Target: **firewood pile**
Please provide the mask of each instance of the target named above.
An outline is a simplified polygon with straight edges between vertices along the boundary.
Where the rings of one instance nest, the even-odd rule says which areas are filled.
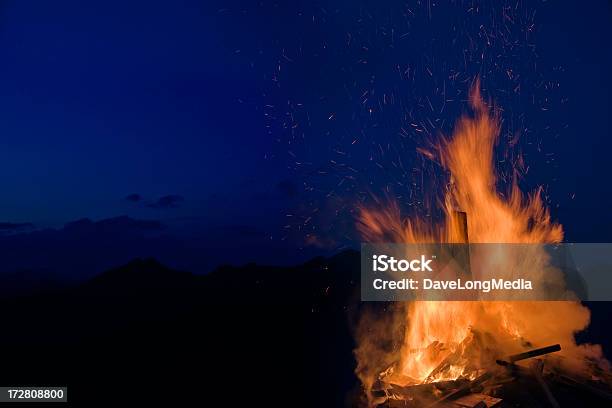
[[[379,408],[394,407],[443,408],[534,407],[612,407],[612,379],[609,373],[593,367],[593,374],[590,379],[574,378],[560,372],[552,365],[546,366],[544,357],[562,349],[559,344],[531,350],[492,361],[489,365],[475,371],[475,375],[470,378],[461,377],[450,381],[429,381],[436,373],[448,367],[454,361],[452,354],[441,363],[423,383],[411,385],[398,385],[389,380],[389,369],[382,373],[372,389],[372,394]]]

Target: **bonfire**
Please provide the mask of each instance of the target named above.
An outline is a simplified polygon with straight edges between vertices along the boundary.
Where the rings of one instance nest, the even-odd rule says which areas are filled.
[[[527,376],[541,387],[543,398],[552,406],[558,403],[548,385],[553,378],[570,378],[577,384],[601,390],[589,383],[595,380],[609,384],[609,369],[598,345],[576,345],[575,334],[588,326],[590,316],[589,310],[579,302],[567,301],[547,302],[539,301],[416,301],[385,305],[384,312],[365,313],[357,333],[357,373],[363,384],[370,405],[389,404],[398,400],[405,406],[427,406],[452,402],[461,406],[457,401],[478,394],[477,403],[493,406],[501,401],[499,387],[520,375]],[[522,193],[515,176],[507,194],[501,194],[498,189],[494,152],[500,133],[500,115],[481,98],[479,83],[477,79],[470,92],[471,113],[460,118],[451,137],[445,137],[425,153],[436,159],[451,175],[442,202],[444,221],[434,226],[428,219],[403,219],[399,203],[391,200],[376,208],[366,207],[360,209],[359,228],[364,241],[375,243],[466,243],[551,244],[563,242],[563,227],[552,221],[541,195],[541,188],[527,195]],[[527,261],[534,266],[534,279],[545,279],[546,256],[535,251]]]

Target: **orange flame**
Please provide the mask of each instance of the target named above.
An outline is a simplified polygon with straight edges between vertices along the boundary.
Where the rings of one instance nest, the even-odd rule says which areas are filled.
[[[590,316],[588,309],[577,302],[430,302],[396,304],[391,318],[367,315],[362,320],[357,334],[358,346],[355,352],[358,362],[357,373],[368,390],[381,371],[395,363],[392,377],[396,383],[421,383],[468,376],[478,365],[484,353],[504,355],[535,347],[558,343],[562,346],[564,368],[576,373],[586,372],[585,357],[602,359],[600,347],[596,346],[577,346],[573,335],[587,326]],[[515,176],[508,197],[503,197],[497,190],[494,150],[500,133],[500,121],[498,115],[491,112],[481,97],[478,79],[470,91],[470,104],[475,116],[463,116],[456,124],[452,138],[444,138],[437,148],[436,156],[452,176],[443,203],[445,219],[442,225],[434,226],[422,219],[402,219],[398,202],[392,201],[383,208],[361,208],[358,229],[366,242],[425,243],[434,242],[463,243],[463,233],[454,214],[458,208],[467,213],[469,243],[557,243],[563,240],[562,226],[551,221],[550,215],[541,198],[541,188],[526,197],[521,193]],[[435,372],[440,363],[452,353],[455,357],[445,371]],[[542,254],[535,253],[529,262],[542,265],[546,262]],[[470,347],[475,341],[479,348]]]

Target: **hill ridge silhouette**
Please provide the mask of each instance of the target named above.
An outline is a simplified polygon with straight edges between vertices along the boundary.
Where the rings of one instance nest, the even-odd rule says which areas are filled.
[[[267,406],[283,406],[297,394],[310,406],[341,405],[348,390],[355,386],[352,351],[354,346],[348,317],[357,298],[358,252],[350,250],[327,258],[318,258],[294,267],[273,267],[250,264],[239,266],[224,266],[205,276],[173,270],[152,258],[135,259],[119,267],[111,269],[79,285],[41,294],[0,300],[0,310],[10,312],[10,328],[0,336],[0,346],[12,351],[6,354],[0,374],[0,382],[26,384],[60,384],[68,386],[70,403],[74,406],[115,405],[117,401],[142,405],[143,401],[151,402],[168,401],[175,407],[178,400],[208,404],[216,400],[233,406],[262,401],[261,381],[248,380],[253,376],[274,383],[274,398],[267,401]],[[155,389],[153,393],[133,392],[140,387],[141,391]],[[107,384],[114,385],[110,393]]]

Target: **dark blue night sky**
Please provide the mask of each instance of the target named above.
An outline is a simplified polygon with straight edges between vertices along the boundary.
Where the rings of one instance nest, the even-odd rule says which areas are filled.
[[[372,194],[394,194],[406,207],[406,213],[427,211],[421,203],[430,190],[440,188],[438,169],[416,154],[416,147],[451,130],[453,122],[466,109],[465,96],[472,80],[480,75],[484,93],[503,109],[504,126],[499,152],[499,170],[507,169],[521,152],[527,165],[521,183],[527,190],[543,184],[554,217],[565,226],[567,241],[609,241],[612,237],[611,136],[612,8],[611,2],[496,2],[448,1],[394,2],[331,1],[315,2],[84,2],[4,1],[0,7],[0,175],[0,220],[11,248],[32,245],[29,236],[41,249],[46,241],[37,234],[64,234],[63,224],[86,217],[96,221],[121,215],[163,223],[162,240],[182,239],[160,258],[180,266],[205,269],[224,262],[273,261],[286,262],[359,242],[351,225],[354,206]],[[141,254],[142,243],[107,262],[113,263]],[[196,255],[209,256],[201,247],[215,253],[206,261],[191,261]],[[243,248],[239,257],[230,252],[237,246]],[[18,223],[31,223],[27,232]],[[61,264],[54,256],[47,262]],[[23,266],[17,259],[10,265]]]

